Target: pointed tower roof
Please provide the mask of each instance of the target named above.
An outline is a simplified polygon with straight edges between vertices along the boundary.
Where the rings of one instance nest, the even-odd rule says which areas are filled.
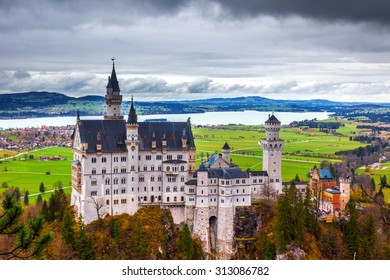
[[[203,171],[207,172],[208,170],[203,162],[202,162],[198,169],[198,171]]]
[[[222,150],[230,150],[230,147],[227,143],[226,141],[224,145],[222,148]]]
[[[108,83],[106,87],[107,89],[112,88],[113,88],[112,85],[110,77],[108,77]]]
[[[137,124],[138,120],[137,122],[137,115],[135,107],[134,108],[133,95],[131,99],[131,104],[129,113],[127,123],[130,124]]]
[[[110,80],[109,79],[109,84],[110,82],[114,92],[120,92],[119,84],[117,78],[115,70],[115,66],[114,59],[113,60],[113,67]]]
[[[264,123],[282,123],[273,115],[275,114],[273,114],[269,116],[269,119]]]

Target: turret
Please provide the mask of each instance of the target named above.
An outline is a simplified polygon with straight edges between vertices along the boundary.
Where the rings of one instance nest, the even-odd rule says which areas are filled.
[[[120,93],[119,82],[118,82],[116,74],[114,60],[115,60],[113,57],[113,65],[112,72],[110,77],[108,77],[108,82],[106,88],[106,94],[105,98],[106,104],[106,114],[103,119],[112,120],[119,119],[123,119],[123,116],[121,114],[121,110],[122,96]]]
[[[228,163],[230,163],[230,148],[226,141],[224,145],[222,148],[222,159]]]

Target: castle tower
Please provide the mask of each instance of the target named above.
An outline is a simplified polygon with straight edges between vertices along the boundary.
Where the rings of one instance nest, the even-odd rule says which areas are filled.
[[[261,140],[262,141],[258,143],[262,146],[263,152],[263,170],[267,171],[269,179],[269,186],[275,189],[280,194],[282,190],[282,165],[281,167],[282,152],[284,145],[284,140],[279,139],[279,134],[281,126],[281,122],[272,114],[266,122],[265,121],[266,138]]]
[[[222,159],[228,163],[230,163],[230,148],[226,141],[224,145],[222,148]]]
[[[347,203],[349,202],[350,197],[350,193],[351,179],[347,177],[348,178],[340,178],[340,202],[341,210],[344,211]]]
[[[134,214],[138,209],[138,184],[139,178],[138,174],[139,158],[139,143],[138,128],[139,126],[137,116],[132,97],[130,109],[128,117],[126,124],[126,138],[125,143],[127,147],[128,153],[128,170],[130,170],[127,181],[131,184],[129,191],[130,195],[129,200],[132,202],[130,208],[130,214]]]
[[[106,114],[103,119],[111,120],[116,119],[123,119],[123,116],[121,114],[121,110],[122,96],[120,93],[119,85],[116,74],[115,70],[114,57],[113,60],[113,67],[112,72],[110,77],[108,77],[108,83],[106,87],[106,94],[105,98],[106,104]]]

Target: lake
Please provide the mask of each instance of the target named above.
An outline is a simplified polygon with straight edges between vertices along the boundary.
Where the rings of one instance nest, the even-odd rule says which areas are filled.
[[[250,125],[262,125],[268,118],[269,112],[249,111],[244,111],[240,112],[212,112],[188,114],[170,114],[148,115],[139,115],[137,120],[142,121],[149,119],[166,119],[169,121],[186,121],[190,116],[191,120],[191,123],[197,125],[241,124]],[[76,116],[72,117],[50,117],[40,118],[18,119],[0,120],[0,128],[6,129],[9,128],[39,127],[43,125],[50,126],[59,126],[74,125],[76,121]],[[294,121],[299,121],[316,118],[319,120],[327,119],[331,113],[325,112],[300,112],[296,113],[292,112],[275,112],[275,116],[280,120],[283,125],[288,124]],[[81,119],[101,119],[104,117],[94,116],[81,116]]]

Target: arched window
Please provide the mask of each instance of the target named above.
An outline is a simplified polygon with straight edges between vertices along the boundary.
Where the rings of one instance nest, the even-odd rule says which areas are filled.
[[[170,166],[167,166],[166,171],[170,172],[168,171],[170,171]]]
[[[170,202],[170,198],[168,196],[167,198],[167,202]]]
[[[180,171],[183,171],[181,172],[185,171],[185,167],[183,166],[181,166],[180,169]]]
[[[105,180],[105,184],[108,185],[110,184],[110,178],[106,178]]]
[[[96,174],[96,169],[94,167],[92,170],[92,174]]]
[[[119,182],[118,178],[114,178],[114,181],[113,179],[114,184],[118,184],[118,180]]]
[[[106,189],[105,192],[106,195],[109,195],[110,194],[110,190],[108,189]]]
[[[91,186],[97,186],[97,181],[94,177],[91,181]]]
[[[106,174],[106,168],[102,168],[102,174]]]

